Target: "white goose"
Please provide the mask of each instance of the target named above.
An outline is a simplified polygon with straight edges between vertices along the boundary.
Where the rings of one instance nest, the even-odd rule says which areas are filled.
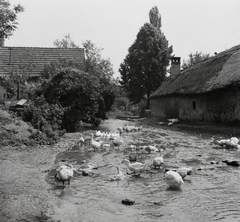
[[[230,139],[223,139],[216,141],[216,143],[224,148],[237,148],[240,146],[238,145],[239,139],[235,137],[231,137]]]
[[[102,145],[102,141],[98,141],[94,140],[94,136],[92,132],[91,135],[91,140],[90,144],[93,149],[95,150],[93,151],[99,150],[100,150],[100,149]]]
[[[240,143],[239,142],[239,139],[236,137],[232,137],[231,136],[230,141],[236,144]]]
[[[98,132],[97,130],[95,134],[96,136],[97,137],[101,137],[102,135],[102,133],[99,129]]]
[[[159,152],[159,150],[156,146],[158,145],[156,144],[152,145],[146,145],[148,146],[144,149],[150,154],[151,152],[155,152],[153,153],[158,152]]]
[[[184,185],[184,182],[182,178],[178,173],[171,170],[166,170],[165,175],[164,174],[167,183],[169,186],[169,187],[173,188],[177,189],[175,188],[180,188],[183,183]]]
[[[123,143],[123,139],[121,135],[121,132],[119,136],[120,137],[117,137],[113,139],[111,139],[111,143],[112,142],[114,146],[119,148]]]
[[[63,187],[64,186],[64,182],[67,181],[68,181],[68,187],[70,184],[70,182],[74,174],[75,168],[70,164],[65,164],[67,165],[62,165],[60,166],[56,169],[55,180],[63,183]]]
[[[162,149],[159,149],[160,153],[160,156],[155,157],[153,160],[152,165],[155,167],[153,168],[158,168],[156,167],[160,168],[163,163],[164,165],[164,159],[162,153]]]
[[[191,175],[193,170],[191,167],[181,167],[176,170],[176,171],[182,178],[183,180],[187,175]]]
[[[122,162],[123,163],[126,165],[129,170],[133,172],[137,175],[141,175],[139,174],[143,172],[147,169],[148,166],[148,163],[147,162],[143,163],[139,162],[130,163],[130,161],[128,159],[124,158]]]
[[[112,181],[121,180],[125,178],[125,176],[121,171],[119,166],[117,164],[116,168],[117,166],[117,174],[112,176],[110,176],[110,181]]]
[[[85,139],[83,137],[82,133],[79,133],[79,137],[78,144],[82,146],[84,146]]]
[[[91,163],[87,163],[87,161],[85,160],[83,160],[83,164],[80,166],[78,170],[81,171],[83,176],[92,176],[94,174],[93,169],[97,169],[99,167]]]

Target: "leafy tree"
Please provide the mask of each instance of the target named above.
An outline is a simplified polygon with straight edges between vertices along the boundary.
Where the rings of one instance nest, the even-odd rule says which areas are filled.
[[[55,47],[60,48],[78,48],[80,47],[76,45],[73,41],[70,36],[70,34],[66,34],[62,40],[60,40],[56,39],[53,43]]]
[[[90,40],[86,40],[83,44],[85,51],[86,58],[85,65],[85,71],[94,75],[100,79],[103,79],[111,81],[113,77],[114,72],[113,71],[113,67],[111,63],[110,59],[103,59],[101,55],[102,48],[97,48],[95,44]]]
[[[69,132],[77,131],[79,126],[80,121],[86,122],[96,126],[100,124],[102,119],[106,119],[106,106],[100,90],[98,79],[94,76],[92,76],[85,72],[74,68],[69,67],[58,70],[57,74],[40,85],[33,96],[30,105],[25,110],[24,115],[24,120],[31,122],[34,127],[45,133],[50,137],[56,138],[63,130],[67,130]],[[58,132],[54,133],[55,129]]]
[[[64,116],[62,126],[64,128],[68,131],[76,131],[76,126],[80,120],[95,125],[100,125],[101,119],[105,118],[105,104],[99,89],[99,84],[97,78],[77,69],[67,68],[68,69],[63,69],[56,75],[45,85],[43,94],[49,104],[59,104],[64,110]]]
[[[91,67],[91,72],[88,73],[80,70],[78,66],[70,61],[62,60],[57,63],[52,63],[44,68],[38,81],[32,89],[32,98],[34,100],[43,96],[47,103],[53,105],[61,107],[64,111],[64,113],[61,125],[61,129],[65,129],[68,131],[76,131],[80,121],[86,122],[96,126],[100,124],[102,119],[106,119],[106,112],[110,110],[115,99],[115,93],[114,80],[112,83],[111,72],[111,64],[109,60],[105,60],[101,58],[100,52],[92,43],[88,45],[87,51],[92,53],[91,57],[93,62],[89,62],[87,67]],[[70,46],[65,43],[66,48]]]
[[[85,51],[86,56],[85,67],[85,71],[96,77],[99,81],[100,91],[104,100],[105,104],[106,111],[110,111],[112,107],[115,100],[117,91],[116,90],[116,82],[114,81],[113,74],[114,74],[113,67],[111,63],[110,59],[106,59],[102,58],[101,54],[102,48],[97,48],[95,44],[90,40],[86,40],[88,41],[83,42],[83,44]]]
[[[161,24],[161,20],[160,16],[156,7],[150,11],[150,21],[154,24],[146,23],[143,25],[138,33],[135,41],[128,50],[128,54],[126,56],[123,63],[121,63],[119,71],[121,76],[121,84],[126,91],[130,100],[133,104],[135,103],[139,103],[142,99],[147,98],[147,103],[146,108],[149,108],[150,104],[149,97],[151,93],[157,89],[164,80],[166,76],[166,70],[170,60],[172,51],[172,46],[170,47],[168,46],[168,42],[164,34],[160,31]]]
[[[9,38],[12,34],[17,28],[18,23],[17,20],[17,14],[24,11],[24,9],[19,3],[18,5],[13,7],[13,9],[10,8],[11,5],[10,5],[9,1],[5,0],[0,0],[0,38]]]
[[[196,53],[195,54],[191,53],[189,54],[189,58],[188,60],[183,62],[182,67],[182,69],[185,69],[191,67],[191,66],[196,64],[210,57],[210,54],[205,54],[201,52],[196,51]]]

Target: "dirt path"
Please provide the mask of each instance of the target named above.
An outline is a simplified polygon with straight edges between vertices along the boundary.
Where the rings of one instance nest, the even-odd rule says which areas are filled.
[[[51,206],[51,202],[54,198],[49,191],[49,186],[46,182],[45,179],[47,171],[53,166],[55,155],[59,152],[65,150],[65,146],[61,142],[57,145],[53,146],[47,146],[27,147],[23,145],[19,147],[11,147],[9,146],[1,147],[0,168],[0,199],[1,197],[0,206],[0,221],[12,222],[15,221],[33,222],[53,221],[50,217],[53,213]]]

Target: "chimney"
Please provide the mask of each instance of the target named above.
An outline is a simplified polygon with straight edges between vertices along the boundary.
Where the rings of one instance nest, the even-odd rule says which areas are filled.
[[[4,41],[5,41],[4,37],[0,37],[0,47],[4,47]]]
[[[181,57],[172,57],[171,61],[170,76],[171,78],[175,78],[179,73],[180,75],[180,61]]]

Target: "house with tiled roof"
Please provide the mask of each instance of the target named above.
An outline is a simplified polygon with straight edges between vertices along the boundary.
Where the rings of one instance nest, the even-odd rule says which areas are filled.
[[[240,122],[240,44],[230,49],[217,54],[186,69],[173,75],[161,84],[161,86],[150,95],[151,111],[152,115],[161,118],[159,119],[178,118],[182,120],[214,122]]]
[[[19,75],[23,73],[29,76],[39,76],[45,65],[48,65],[53,62],[58,62],[62,60],[69,61],[78,65],[83,68],[85,60],[84,52],[84,48],[55,48],[33,47],[15,47],[5,46],[7,47],[0,46],[0,76],[5,76],[10,74]]]

